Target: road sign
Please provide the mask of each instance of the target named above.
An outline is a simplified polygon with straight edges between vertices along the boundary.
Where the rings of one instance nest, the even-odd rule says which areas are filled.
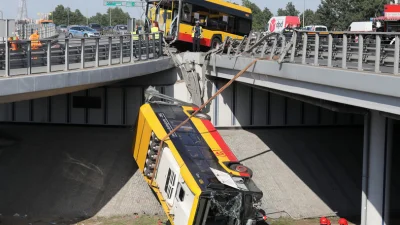
[[[105,1],[105,5],[108,6],[123,6],[123,2],[121,1]]]
[[[135,7],[135,2],[126,2],[126,7]]]

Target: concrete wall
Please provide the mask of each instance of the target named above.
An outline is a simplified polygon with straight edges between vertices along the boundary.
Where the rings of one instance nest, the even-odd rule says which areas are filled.
[[[237,126],[250,127],[279,126],[306,126],[329,125],[360,125],[364,122],[361,116],[348,114],[336,113],[329,110],[299,101],[288,98],[272,93],[261,90],[237,82],[225,90],[212,104],[209,108],[213,121],[216,126],[223,127]],[[210,83],[212,92],[207,94],[210,95],[214,93],[225,84],[226,81],[220,80],[216,80]]]
[[[7,122],[59,123],[64,124],[116,125],[134,125],[139,107],[143,103],[145,86],[126,86],[122,87],[115,85],[67,94],[11,103],[0,104],[0,121]],[[362,124],[362,118],[355,115],[337,113],[305,103],[261,90],[239,83],[235,83],[218,96],[206,110],[211,116],[214,124],[219,127],[233,127],[294,126],[335,125],[343,125]],[[175,85],[161,86],[157,87],[160,92],[184,101],[191,101],[184,82],[178,81]],[[98,101],[101,105],[97,108],[84,108],[76,107],[77,97],[95,97],[89,101]],[[225,81],[221,80],[209,81],[205,98],[210,96],[223,86]]]

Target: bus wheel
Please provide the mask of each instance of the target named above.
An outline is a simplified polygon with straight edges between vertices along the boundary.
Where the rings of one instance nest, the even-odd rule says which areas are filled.
[[[211,45],[211,49],[215,49],[222,43],[219,37],[214,37],[212,40]]]

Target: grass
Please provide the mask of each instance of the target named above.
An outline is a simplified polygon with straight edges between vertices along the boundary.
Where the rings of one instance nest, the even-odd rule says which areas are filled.
[[[78,223],[75,225],[155,225],[159,224],[159,221],[165,222],[166,221],[166,217],[162,216],[138,216],[132,215],[134,216],[123,216],[117,217],[103,218],[97,217],[99,218],[92,218]]]

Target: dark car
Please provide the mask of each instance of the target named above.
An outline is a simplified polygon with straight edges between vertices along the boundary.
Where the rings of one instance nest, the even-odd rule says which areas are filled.
[[[95,23],[91,23],[90,25],[89,23],[89,27],[95,30],[100,33],[104,32],[103,31],[103,29],[101,25]]]

